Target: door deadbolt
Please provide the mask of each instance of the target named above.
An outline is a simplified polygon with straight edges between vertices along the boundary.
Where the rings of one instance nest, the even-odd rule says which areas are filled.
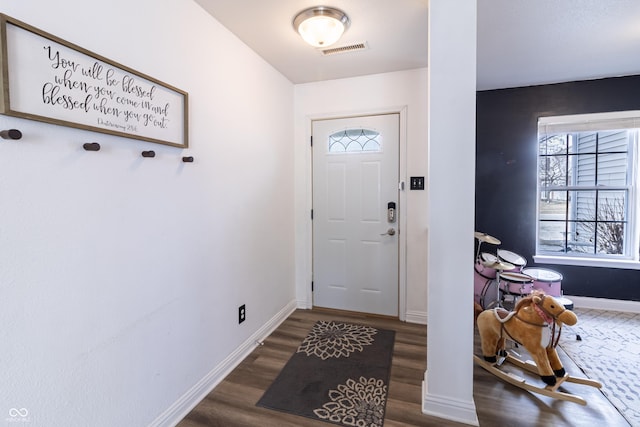
[[[387,221],[390,223],[394,223],[396,220],[396,206],[395,202],[390,202],[388,203],[387,214]]]

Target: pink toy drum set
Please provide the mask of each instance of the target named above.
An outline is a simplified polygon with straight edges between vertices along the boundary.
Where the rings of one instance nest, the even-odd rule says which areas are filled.
[[[488,253],[481,253],[474,266],[474,299],[483,307],[489,304],[492,299],[494,299],[498,292],[496,278],[497,271],[494,267],[497,262],[497,257]]]
[[[542,290],[547,294],[556,297],[562,297],[561,287],[562,275],[555,271],[543,268],[525,268],[522,272],[533,278],[533,288],[537,290]]]
[[[499,260],[513,265],[514,269],[509,271],[521,272],[527,263],[526,259],[522,257],[522,256],[510,251],[499,249],[497,251],[497,256]]]
[[[485,233],[475,232],[475,237],[479,242],[474,269],[474,300],[480,304],[484,308],[489,306],[495,300],[499,293],[496,277],[498,271],[496,267],[510,268],[514,265],[503,265],[499,261],[496,255],[484,252],[480,252],[480,247],[483,242],[494,245],[499,245],[501,242],[497,239]]]
[[[505,294],[517,296],[529,295],[533,289],[533,278],[526,274],[510,271],[508,271],[501,274],[501,278],[504,282],[500,284],[500,288]]]
[[[481,307],[485,309],[506,304],[512,307],[518,299],[529,294],[535,290],[540,290],[557,299],[568,309],[573,309],[572,301],[563,297],[561,287],[562,275],[555,271],[544,268],[526,268],[527,263],[526,259],[517,253],[497,248],[496,255],[480,251],[482,243],[493,245],[500,245],[501,241],[494,237],[482,232],[475,232],[474,237],[479,241],[474,268],[474,299]]]

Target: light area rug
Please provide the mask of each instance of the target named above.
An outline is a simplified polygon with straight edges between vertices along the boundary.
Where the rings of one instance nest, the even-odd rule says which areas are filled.
[[[383,425],[387,398],[395,334],[395,331],[348,323],[319,321],[315,325],[257,404],[258,406],[290,413],[343,426],[356,426],[379,427]]]
[[[633,427],[640,427],[640,314],[576,308],[574,311],[578,317],[578,323],[571,327],[564,327],[560,346],[567,354],[583,371],[587,377],[600,381],[603,385],[602,392]]]

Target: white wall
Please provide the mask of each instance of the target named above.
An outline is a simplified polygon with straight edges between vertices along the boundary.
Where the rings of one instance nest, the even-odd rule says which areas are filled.
[[[311,151],[309,140],[311,118],[334,117],[384,111],[399,111],[406,107],[406,127],[407,145],[405,156],[407,180],[411,176],[427,176],[427,69],[417,69],[407,71],[297,85],[295,89],[295,162],[296,226],[296,284],[299,306],[311,307],[310,283],[311,279],[311,223],[309,214],[311,207]],[[410,191],[405,189],[407,224],[407,258],[406,275],[407,279],[406,314],[408,320],[426,323],[427,293],[426,249],[427,209],[427,191]]]
[[[191,1],[113,0],[106,2],[79,0],[3,1],[2,12],[190,93],[190,149],[186,150],[0,115],[0,129],[18,128],[25,134],[21,142],[0,141],[0,423],[9,417],[10,408],[27,408],[30,426],[146,426],[215,369],[295,298],[293,215],[294,185],[292,133],[294,86]],[[100,152],[84,152],[82,143],[97,141],[103,146]],[[238,305],[247,304],[247,322],[237,325]],[[141,150],[157,150],[156,159],[142,159]],[[194,155],[194,164],[182,164],[182,155]]]

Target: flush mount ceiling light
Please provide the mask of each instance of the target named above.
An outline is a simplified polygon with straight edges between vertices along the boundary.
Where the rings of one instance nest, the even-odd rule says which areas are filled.
[[[350,21],[347,15],[341,10],[334,8],[322,6],[318,6],[301,11],[293,20],[293,27],[302,37],[306,42],[315,47],[326,47],[331,45],[338,41],[342,34],[350,26]]]

